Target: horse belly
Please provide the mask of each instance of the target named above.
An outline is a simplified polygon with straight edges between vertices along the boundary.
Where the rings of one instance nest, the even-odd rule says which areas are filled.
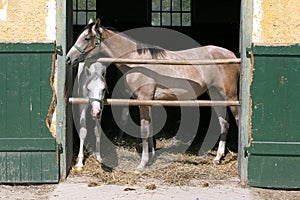
[[[158,88],[160,87],[156,88],[154,95],[154,99],[159,100],[188,100],[195,99],[202,94],[205,90],[204,88],[201,88],[201,91],[199,90],[200,88],[197,90],[188,90],[181,88]]]

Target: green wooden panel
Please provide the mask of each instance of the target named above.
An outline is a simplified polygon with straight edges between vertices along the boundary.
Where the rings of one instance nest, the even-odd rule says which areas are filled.
[[[47,89],[42,89],[40,92],[41,97],[40,100],[44,103],[39,104],[41,105],[40,109],[41,111],[45,111],[46,110],[47,112],[41,112],[40,118],[41,120],[41,135],[47,135],[49,134],[49,130],[48,129],[45,125],[48,112],[48,110],[50,103],[51,102],[53,93],[49,82],[51,71],[51,65],[49,65],[49,67],[40,68],[40,76],[43,77],[45,77],[40,80],[40,88],[49,88]],[[50,64],[52,62],[52,57],[51,57],[48,55],[43,54],[40,56],[40,60],[42,63],[45,62]],[[45,78],[46,76],[47,78],[47,79]]]
[[[1,127],[0,136],[0,182],[15,183],[35,183],[58,182],[59,176],[59,166],[57,152],[57,144],[47,128],[45,123],[49,107],[52,97],[52,90],[50,84],[50,78],[52,63],[52,56],[54,52],[54,44],[35,43],[33,44],[0,44],[0,108],[0,129]]]
[[[32,152],[33,151],[55,151],[56,142],[55,141],[53,138],[37,138],[33,137],[27,138],[23,137],[25,138],[5,138],[0,139],[0,152],[7,151],[23,152],[28,151]]]
[[[28,93],[30,90],[31,85],[30,83],[32,82],[29,77],[31,76],[30,71],[29,65],[33,63],[29,61],[34,60],[27,56],[23,58],[23,62],[19,63],[19,67],[15,68],[20,70],[16,71],[19,79],[19,85],[20,83],[18,90],[19,90],[19,94],[20,100],[19,99],[20,104],[20,108],[19,112],[18,117],[20,121],[20,131],[22,135],[22,137],[25,137],[30,136],[30,131],[31,133],[30,126],[30,112],[31,112],[30,108],[31,104],[30,97]]]
[[[56,167],[55,169],[51,163],[57,164],[55,165],[58,166],[58,162],[57,157],[53,157],[53,153],[51,152],[42,152],[41,157],[41,162],[42,176],[41,178],[42,182],[54,182],[58,180],[59,179],[59,175]]]
[[[300,83],[299,79],[300,75],[300,45],[290,45],[288,46],[253,46],[252,49],[254,56],[254,62],[253,79],[251,87],[252,109],[252,131],[251,135],[252,139],[250,146],[247,150],[249,155],[248,162],[248,175],[249,185],[261,187],[290,188],[300,188],[300,173],[295,172],[300,164],[300,136],[299,132],[300,128],[300,106],[299,102],[300,96]]]
[[[6,67],[7,72],[6,77],[7,75],[6,81],[7,89],[6,87],[7,114],[6,112],[7,128],[7,136],[9,137],[13,137],[17,138],[20,137],[21,128],[21,124],[15,122],[21,120],[19,113],[20,113],[20,93],[19,86],[20,84],[18,70],[18,65],[19,61],[14,56],[10,55],[6,55],[6,57],[2,57],[6,63],[8,64],[4,63],[0,65]]]
[[[251,146],[252,147],[248,149],[248,152],[252,155],[263,155],[270,156],[268,155],[274,156],[278,155],[279,156],[300,156],[300,146],[299,142],[275,142],[271,141],[267,142],[263,141],[252,141]]]
[[[41,132],[41,126],[40,128],[41,123],[40,121],[41,115],[40,117],[41,112],[41,108],[40,106],[42,102],[41,99],[41,94],[40,75],[41,68],[37,65],[33,65],[31,66],[32,82],[40,83],[39,84],[35,84],[31,86],[31,90],[32,94],[33,94],[31,98],[32,104],[33,105],[31,109],[32,109],[31,116],[31,125],[33,133],[32,133],[35,137],[39,137],[39,136]],[[36,56],[35,60],[40,63],[40,61],[39,57]]]
[[[20,158],[20,154],[18,151],[17,153],[13,152],[7,152],[6,165],[6,177],[8,181],[9,182],[13,182],[17,183],[20,182],[21,172]],[[4,182],[6,182],[5,179]]]
[[[296,56],[288,56],[280,55],[276,56],[272,55],[259,55],[254,49],[255,57],[255,69],[253,73],[253,80],[251,89],[253,113],[252,118],[252,124],[254,128],[252,130],[252,136],[254,140],[271,141],[288,141],[292,142],[296,140],[300,142],[300,134],[298,134],[300,127],[298,116],[300,116],[300,105],[298,102],[300,95],[300,83],[299,79],[300,71],[300,59]],[[269,134],[263,134],[267,132]]]
[[[32,160],[32,152],[24,152],[20,154],[20,163],[21,167],[20,174],[20,180],[27,180],[25,181],[33,180],[32,172],[33,166],[35,164],[35,165],[39,164],[35,161],[36,162],[33,165]],[[37,176],[34,177],[37,178]]]
[[[2,180],[7,180],[6,175],[7,167],[6,169],[7,163],[7,153],[5,152],[0,152],[0,182],[2,182]]]
[[[249,171],[248,172],[248,181],[250,186],[262,187],[273,188],[285,188],[283,189],[292,188],[299,188],[300,183],[299,182],[299,172],[300,156],[274,156],[256,155],[252,155],[254,156],[249,156],[248,161],[249,165],[248,166]]]
[[[28,44],[20,43],[4,43],[0,44],[0,53],[3,54],[11,54],[34,53],[32,54],[39,53],[37,54],[44,53],[53,53],[54,51],[54,46],[56,46],[52,43],[32,43]]]
[[[11,183],[52,183],[57,182],[59,178],[59,174],[57,172],[57,168],[53,167],[53,163],[57,164],[56,157],[53,157],[53,153],[51,152],[0,152],[0,158],[6,160],[6,162],[0,162],[1,169],[0,170],[1,174],[0,175],[0,182]]]
[[[2,133],[3,136],[6,137],[7,129],[7,127],[6,120],[2,120],[5,119],[6,119],[7,108],[6,93],[6,67],[2,66],[0,66],[0,120],[1,118],[0,123],[0,129]]]

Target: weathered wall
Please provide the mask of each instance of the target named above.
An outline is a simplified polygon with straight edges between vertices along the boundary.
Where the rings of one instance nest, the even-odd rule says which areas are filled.
[[[45,42],[54,41],[56,37],[56,0],[0,0],[0,42]]]
[[[293,43],[300,43],[300,0],[254,0],[254,7],[253,30],[253,42],[256,43]]]

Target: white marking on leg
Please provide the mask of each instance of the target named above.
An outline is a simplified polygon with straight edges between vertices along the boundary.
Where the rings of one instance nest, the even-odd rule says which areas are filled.
[[[76,165],[77,168],[82,168],[83,166],[84,152],[83,154],[84,143],[87,133],[87,129],[85,127],[81,127],[83,128],[80,128],[79,132],[80,142],[80,146],[78,156],[78,161]]]
[[[149,144],[150,126],[149,121],[142,119],[141,122],[141,128],[142,146],[142,156],[141,161],[137,168],[138,169],[143,169],[145,167],[149,160]]]
[[[220,123],[221,129],[221,134],[220,141],[219,143],[216,157],[214,159],[214,163],[216,164],[220,164],[220,162],[221,158],[225,155],[226,139],[227,133],[229,128],[229,124],[226,119],[222,118],[224,117],[220,117],[218,118]]]

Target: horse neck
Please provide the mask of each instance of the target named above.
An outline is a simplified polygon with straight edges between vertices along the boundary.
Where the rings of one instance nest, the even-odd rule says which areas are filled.
[[[103,40],[104,40],[102,44],[103,48],[102,49],[103,53],[104,53],[110,57],[115,58],[128,58],[129,54],[133,53],[131,52],[136,52],[136,43],[128,38],[120,34],[114,32],[110,30],[106,30],[104,31],[103,32]]]

